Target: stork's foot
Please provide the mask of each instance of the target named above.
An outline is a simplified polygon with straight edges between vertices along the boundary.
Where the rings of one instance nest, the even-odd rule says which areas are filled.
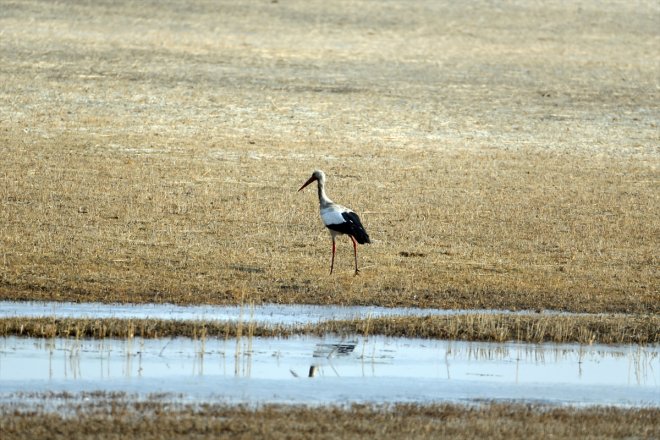
[[[356,276],[360,273],[359,269],[356,269],[354,275],[355,276]]]

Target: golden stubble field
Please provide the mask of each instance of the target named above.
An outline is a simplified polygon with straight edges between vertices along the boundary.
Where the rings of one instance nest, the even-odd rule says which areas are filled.
[[[272,2],[158,1],[122,2],[2,1],[0,9],[0,297],[4,299],[202,303],[248,302],[366,304],[456,308],[538,309],[653,314],[660,312],[660,148],[660,31],[660,9],[655,2],[584,2],[579,5],[542,1],[501,2]],[[374,242],[359,249],[361,275],[353,277],[350,239],[339,240],[335,274],[329,277],[330,238],[320,222],[315,189],[295,192],[316,167],[327,172],[329,197],[358,211]]]

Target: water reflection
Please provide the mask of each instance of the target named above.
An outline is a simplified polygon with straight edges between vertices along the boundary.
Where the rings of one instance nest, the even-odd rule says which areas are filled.
[[[285,339],[254,338],[248,335],[232,339],[210,338],[189,339],[185,338],[106,340],[6,338],[0,339],[0,391],[39,391],[79,389],[92,390],[115,386],[120,388],[133,387],[146,392],[178,391],[185,394],[191,385],[238,378],[245,396],[251,395],[250,382],[267,381],[279,393],[290,387],[325,387],[329,379],[360,380],[352,384],[346,395],[359,390],[366,396],[394,388],[401,399],[439,399],[456,385],[455,393],[471,393],[483,398],[493,398],[505,390],[515,398],[538,398],[539,393],[557,393],[564,387],[564,394],[580,389],[580,393],[592,399],[606,398],[613,386],[626,402],[640,400],[660,405],[660,347],[631,345],[619,346],[564,344],[487,343],[376,337],[343,339],[300,337]],[[324,392],[339,392],[336,383],[333,389]],[[309,392],[323,394],[318,388]],[[547,387],[546,391],[539,391],[537,387]]]
[[[331,343],[317,343],[312,356],[314,360],[310,366],[308,374],[308,377],[316,377],[324,366],[329,366],[337,377],[341,377],[333,363],[333,359],[337,357],[348,357],[352,355],[358,343],[355,339],[350,341],[343,341]]]
[[[447,377],[451,378],[452,366],[459,366],[459,370],[472,362],[483,367],[490,366],[491,373],[482,372],[473,374],[494,374],[503,370],[500,366],[510,364],[515,365],[515,382],[519,383],[524,376],[523,371],[528,377],[535,369],[540,374],[554,370],[561,370],[565,375],[570,373],[570,380],[590,382],[615,377],[629,385],[660,385],[658,367],[660,354],[658,347],[634,345],[618,346],[610,346],[566,344],[487,343],[469,343],[448,341],[445,346],[444,359]]]

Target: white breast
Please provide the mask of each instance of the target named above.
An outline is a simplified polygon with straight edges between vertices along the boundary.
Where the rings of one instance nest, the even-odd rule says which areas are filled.
[[[322,220],[325,225],[333,225],[345,223],[345,219],[342,217],[342,213],[349,211],[349,209],[335,205],[327,208],[321,209],[320,213]]]

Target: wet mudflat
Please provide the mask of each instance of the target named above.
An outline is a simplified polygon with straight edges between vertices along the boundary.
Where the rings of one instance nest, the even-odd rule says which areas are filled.
[[[26,396],[45,393],[120,392],[146,397],[158,394],[164,398],[191,402],[324,404],[410,402],[417,403],[495,401],[514,401],[577,405],[660,406],[660,347],[632,345],[621,346],[561,344],[487,343],[359,336],[341,339],[296,336],[291,338],[192,339],[184,338],[105,340],[45,339],[7,337],[0,340],[0,396],[4,402],[26,401]]]

